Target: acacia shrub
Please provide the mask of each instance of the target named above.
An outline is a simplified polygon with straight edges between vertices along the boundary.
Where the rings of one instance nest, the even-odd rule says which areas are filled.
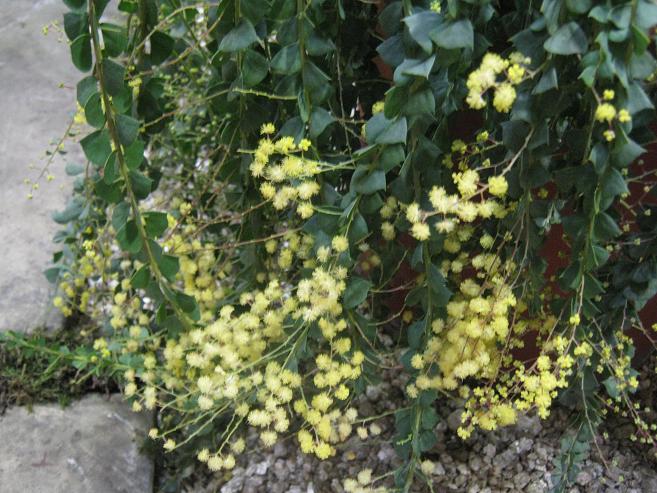
[[[434,444],[438,397],[453,394],[466,400],[459,436],[512,424],[523,411],[547,417],[557,398],[575,410],[573,431],[565,435],[554,486],[562,490],[572,481],[600,422],[608,412],[630,413],[637,427],[636,438],[653,445],[655,433],[631,400],[638,384],[631,329],[647,332],[637,314],[657,292],[655,170],[641,159],[653,136],[654,27],[657,23],[657,5],[649,0],[550,0],[499,4],[486,0],[347,2],[340,0],[232,0],[213,2],[174,0],[120,0],[123,25],[103,19],[108,0],[64,0],[70,10],[63,19],[74,65],[86,75],[77,86],[76,128],[88,164],[67,169],[78,176],[70,205],[55,218],[67,227],[56,237],[62,246],[47,274],[62,290],[53,302],[67,315],[80,310],[99,322],[101,333],[75,365],[116,373],[134,410],[158,408],[158,426],[150,433],[165,449],[204,461],[211,470],[232,469],[249,430],[256,430],[264,447],[293,432],[302,451],[326,460],[366,417],[358,416],[351,402],[390,362],[401,363],[407,381],[396,419],[395,448],[406,461],[394,475],[396,487],[406,492],[417,478],[428,479],[421,465]],[[562,269],[549,277],[542,247],[559,227],[563,232]],[[347,490],[383,488],[367,474],[344,482]],[[464,115],[477,122],[474,134],[455,138]],[[518,354],[527,341],[535,341],[537,356],[527,362]],[[642,188],[639,198],[628,205],[629,183]],[[391,348],[382,335],[399,342]]]

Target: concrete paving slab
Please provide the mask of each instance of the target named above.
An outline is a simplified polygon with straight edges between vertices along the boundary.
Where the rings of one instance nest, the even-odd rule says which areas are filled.
[[[55,249],[51,240],[59,226],[51,220],[52,211],[64,209],[70,190],[70,181],[65,180],[65,159],[57,157],[50,168],[56,179],[48,184],[44,179],[32,200],[27,200],[28,187],[23,183],[25,178],[35,179],[38,172],[27,167],[32,164],[39,168],[44,164],[44,153],[51,143],[61,138],[75,109],[75,84],[82,75],[70,64],[68,43],[57,41],[61,36],[53,30],[45,37],[42,31],[42,27],[55,20],[61,21],[65,6],[61,0],[3,0],[0,22],[0,234],[3,239],[3,250],[0,256],[0,330],[17,330],[24,331],[41,326],[54,327],[62,321],[55,309],[50,306],[51,287],[43,275]],[[72,144],[70,148],[79,154],[79,146]]]
[[[8,493],[150,493],[152,488],[153,467],[150,460],[139,452],[139,443],[146,434],[149,425],[146,415],[133,413],[117,395],[108,400],[98,395],[92,395],[81,400],[64,409],[55,404],[35,406],[33,414],[23,408],[11,408],[0,420],[0,492]]]

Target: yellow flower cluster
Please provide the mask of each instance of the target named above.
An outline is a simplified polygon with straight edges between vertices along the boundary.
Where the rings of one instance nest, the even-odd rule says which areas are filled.
[[[391,221],[395,216],[399,208],[399,204],[396,198],[392,196],[389,196],[386,201],[379,211],[382,219],[381,230],[383,238],[387,241],[393,241],[396,235],[394,224]]]
[[[74,310],[78,310],[82,313],[92,315],[102,307],[94,305],[89,305],[97,291],[95,279],[101,278],[110,267],[111,252],[106,245],[87,239],[82,242],[82,250],[83,254],[78,257],[72,267],[71,271],[62,273],[62,280],[58,286],[59,294],[53,298],[53,305],[65,316],[71,316]],[[87,234],[91,233],[92,229],[88,228]],[[114,279],[119,278],[115,274]]]
[[[503,265],[496,255],[484,253],[469,259],[472,266],[476,271],[474,276],[467,276],[460,284],[459,292],[455,294],[447,305],[447,317],[434,320],[432,327],[432,334],[421,356],[423,363],[414,365],[426,370],[416,381],[417,387],[421,390],[432,388],[448,390],[455,390],[463,380],[473,377],[489,380],[496,374],[501,363],[498,348],[506,346],[510,334],[509,313],[516,304],[516,299],[504,278],[505,271],[512,271],[515,267],[511,261]],[[463,265],[468,265],[460,259],[442,266],[447,276],[451,270],[453,277],[463,276]],[[440,372],[434,373],[435,366]]]
[[[342,315],[342,295],[345,289],[346,269],[329,265],[314,267],[310,276],[299,280],[296,286],[285,286],[273,278],[264,289],[242,293],[238,305],[224,305],[215,317],[212,309],[223,296],[218,274],[212,270],[216,262],[213,252],[176,234],[167,240],[167,247],[181,257],[181,269],[178,277],[187,293],[202,300],[205,289],[213,293],[201,307],[203,326],[183,333],[176,339],[157,340],[143,347],[144,370],[140,375],[131,370],[125,373],[126,384],[124,393],[133,400],[133,409],[152,408],[171,399],[176,408],[196,409],[207,416],[231,409],[235,416],[235,426],[227,431],[222,444],[215,450],[201,449],[198,457],[213,471],[234,467],[234,453],[239,453],[239,441],[233,443],[228,454],[224,449],[241,423],[257,430],[263,446],[271,446],[289,429],[292,419],[301,418],[307,425],[297,434],[302,450],[325,460],[336,452],[333,445],[348,438],[357,415],[355,410],[340,411],[351,394],[352,382],[361,376],[364,354],[353,347],[352,339],[340,335],[348,326]],[[325,351],[318,354],[315,361],[317,371],[311,376],[316,393],[301,392],[303,377],[286,366],[315,323],[323,336]],[[139,298],[134,298],[134,310],[126,310],[127,296],[122,292],[116,295],[114,308],[117,328],[125,326],[131,318],[140,316]],[[298,252],[305,243],[304,255],[308,255],[311,243],[294,234],[289,234],[285,243],[290,251]],[[151,434],[171,450],[177,446],[164,431]],[[337,254],[349,246],[346,238],[338,236],[333,239],[332,248]],[[141,349],[127,340],[124,350],[134,353]],[[156,353],[160,344],[163,361],[158,363]],[[280,245],[275,242],[268,247],[273,253]],[[155,382],[163,382],[163,388],[158,388]]]
[[[286,136],[273,141],[265,135],[275,132],[273,124],[265,124],[261,132],[264,135],[255,151],[250,170],[253,177],[266,180],[260,186],[261,195],[267,200],[271,200],[275,209],[280,210],[284,209],[292,203],[297,203],[297,213],[304,219],[311,217],[314,212],[311,200],[320,190],[319,184],[312,178],[323,170],[321,164],[307,157],[303,154],[310,149],[311,144],[309,140],[303,138],[297,145],[292,137]]]
[[[455,166],[454,158],[458,159],[458,169],[465,172],[470,166],[470,162],[472,158],[479,155],[483,155],[487,146],[490,145],[490,135],[488,131],[483,130],[478,133],[474,142],[467,144],[463,141],[459,139],[452,142],[450,153],[445,154],[442,160],[442,164],[447,168],[451,169]],[[480,166],[484,168],[490,168],[491,164],[489,159],[484,159]]]
[[[590,363],[590,358],[594,351],[600,356],[596,369],[597,373],[601,374],[605,372],[610,373],[614,380],[619,395],[614,397],[617,402],[621,401],[625,392],[633,392],[637,389],[639,384],[636,371],[632,367],[632,359],[629,353],[625,350],[633,345],[632,339],[621,330],[617,330],[614,335],[618,342],[613,348],[606,340],[600,341],[594,348],[586,342],[581,343],[587,345],[588,351],[584,356]],[[573,352],[577,354],[579,347]]]
[[[475,387],[466,403],[465,410],[461,417],[462,423],[458,430],[458,435],[464,439],[468,438],[477,426],[485,430],[493,430],[500,426],[506,426],[516,422],[518,413],[535,410],[540,417],[545,419],[549,415],[553,400],[557,397],[558,388],[567,387],[567,378],[572,372],[574,360],[569,354],[563,354],[554,359],[543,353],[537,360],[532,368],[526,369],[522,362],[514,361],[513,365],[517,368],[513,374],[496,375],[493,385]],[[556,345],[566,344],[562,338]]]
[[[595,115],[595,119],[600,122],[606,121],[607,123],[611,123],[617,114],[615,107],[609,103],[601,103],[596,109]]]
[[[471,239],[475,231],[471,223],[477,217],[504,216],[506,210],[502,204],[491,199],[472,204],[472,198],[482,192],[479,175],[475,170],[466,169],[452,175],[458,194],[449,195],[443,188],[435,187],[428,196],[434,211],[430,213],[421,211],[416,203],[406,207],[406,219],[413,224],[423,223],[430,214],[440,214],[443,219],[435,225],[445,235],[444,250],[454,255],[453,260],[443,260],[441,272],[460,287],[446,306],[447,316],[433,321],[430,335],[423,350],[412,357],[409,365],[419,372],[414,381],[407,386],[407,394],[412,398],[427,389],[457,390],[467,401],[459,434],[466,439],[477,426],[489,430],[514,423],[520,411],[535,410],[542,418],[547,416],[558,389],[566,386],[575,359],[568,354],[566,340],[556,336],[546,348],[560,355],[554,359],[543,354],[532,369],[527,369],[512,357],[510,349],[524,345],[519,336],[529,329],[544,333],[557,322],[551,317],[545,320],[527,318],[525,304],[517,301],[509,280],[515,276],[518,268],[512,260],[504,261],[494,253],[489,253],[495,242],[491,235],[484,234],[479,237],[479,245],[485,250],[481,253],[461,251],[461,245]],[[492,176],[485,187],[491,195],[504,196],[509,188],[504,177]],[[464,383],[473,379],[489,382],[471,390]],[[471,215],[463,215],[462,208],[469,203],[476,207]],[[590,354],[584,344],[575,351],[575,356]],[[478,212],[492,201],[492,212]]]
[[[372,476],[372,469],[363,469],[357,474],[356,478],[348,478],[343,481],[343,487],[345,492],[350,493],[386,493],[390,490],[382,486],[376,487],[372,484],[375,480]]]
[[[280,242],[272,238],[265,242],[265,248],[268,254],[273,255],[267,262],[266,266],[269,272],[276,272],[277,268],[284,271],[289,270],[296,258],[303,261],[306,268],[313,268],[316,264],[315,259],[312,258],[311,251],[313,244],[313,237],[306,235],[302,236],[292,231],[287,231],[282,237]]]
[[[507,210],[502,203],[494,199],[484,197],[484,191],[488,190],[490,194],[499,197],[504,197],[508,189],[508,185],[504,176],[492,176],[488,181],[488,185],[482,185],[479,174],[476,170],[468,169],[452,174],[453,181],[457,188],[459,194],[448,194],[445,188],[434,186],[429,193],[429,199],[434,211],[422,211],[418,203],[412,203],[406,206],[405,213],[406,218],[411,224],[411,233],[416,240],[423,241],[428,240],[432,234],[428,220],[437,217],[434,226],[438,232],[448,235],[445,248],[453,253],[459,249],[458,235],[463,233],[457,230],[457,226],[474,222],[478,218],[487,219],[491,217],[502,218],[506,216]],[[390,223],[384,222],[382,226],[384,232],[393,239],[395,235],[385,232]]]
[[[208,322],[213,318],[212,311],[218,301],[224,298],[225,292],[221,280],[230,274],[231,268],[230,264],[217,268],[217,260],[214,250],[214,244],[204,243],[197,239],[192,239],[196,226],[188,223],[176,233],[171,235],[163,242],[163,246],[169,253],[178,257],[180,268],[177,278],[182,282],[183,291],[188,295],[193,296],[199,304],[202,322]],[[170,227],[174,227],[177,223],[173,217],[169,216]],[[184,209],[185,203],[180,206]]]
[[[310,430],[303,428],[297,434],[297,438],[301,451],[305,453],[312,453],[322,461],[335,455],[336,451],[334,444],[345,441],[352,433],[353,423],[357,416],[356,409],[348,408],[343,414],[339,409],[327,410],[332,403],[332,399],[323,392],[314,397],[310,406],[302,401],[296,401],[295,406],[295,412],[305,420],[310,426]]]
[[[489,90],[494,90],[493,105],[497,111],[504,113],[509,112],[516,98],[515,86],[525,80],[527,73],[526,66],[530,63],[529,59],[518,53],[513,53],[507,60],[494,53],[488,53],[484,56],[480,66],[469,74],[466,85],[469,91],[466,101],[469,106],[474,109],[483,109],[487,104],[483,96]]]
[[[606,123],[608,127],[603,133],[603,135],[607,141],[613,141],[616,135],[612,127],[613,122],[616,120],[620,123],[627,123],[631,121],[631,115],[627,109],[622,109],[618,110],[611,102],[615,97],[615,92],[609,88],[603,91],[603,100],[606,102],[601,102],[596,108],[594,116],[595,120],[602,123]]]

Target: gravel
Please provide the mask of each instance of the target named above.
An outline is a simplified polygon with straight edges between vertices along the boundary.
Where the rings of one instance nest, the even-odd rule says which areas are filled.
[[[543,493],[551,490],[554,461],[559,452],[561,437],[568,424],[567,413],[561,409],[555,409],[549,419],[543,421],[532,415],[521,416],[516,425],[491,432],[476,432],[465,442],[455,435],[461,411],[456,403],[440,403],[444,407],[438,411],[443,417],[434,430],[438,442],[425,456],[434,463],[430,479],[435,493],[461,492],[474,493]],[[375,477],[390,472],[400,465],[400,461],[390,443],[394,430],[394,419],[389,416],[375,421],[383,430],[382,434],[364,441],[355,436],[340,446],[335,457],[324,461],[300,453],[294,439],[278,443],[274,448],[266,451],[259,450],[255,436],[249,440],[251,453],[238,459],[239,466],[234,469],[231,477],[214,477],[208,472],[199,470],[194,484],[185,489],[186,493],[343,493],[343,480],[356,477],[361,470],[371,468]],[[582,465],[568,493],[638,493],[657,492],[657,475],[644,450],[617,434],[623,423],[609,426],[609,440],[598,437],[598,445]],[[384,383],[376,387],[369,387],[357,404],[362,416],[382,414],[394,409],[403,383]],[[417,479],[413,492],[429,491],[427,485]],[[380,485],[393,486],[389,475]]]

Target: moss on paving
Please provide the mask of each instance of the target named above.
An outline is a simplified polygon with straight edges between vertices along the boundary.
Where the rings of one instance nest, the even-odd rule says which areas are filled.
[[[28,335],[14,334],[20,338],[20,344],[15,344],[17,339],[4,337],[0,334],[0,416],[10,406],[16,405],[30,407],[34,404],[44,402],[58,402],[65,407],[72,400],[90,392],[109,393],[116,390],[115,384],[107,379],[94,376],[85,371],[74,368],[69,361],[57,355],[62,347],[72,349],[89,342],[80,327],[80,320],[70,320],[65,327],[56,331],[37,330]]]

